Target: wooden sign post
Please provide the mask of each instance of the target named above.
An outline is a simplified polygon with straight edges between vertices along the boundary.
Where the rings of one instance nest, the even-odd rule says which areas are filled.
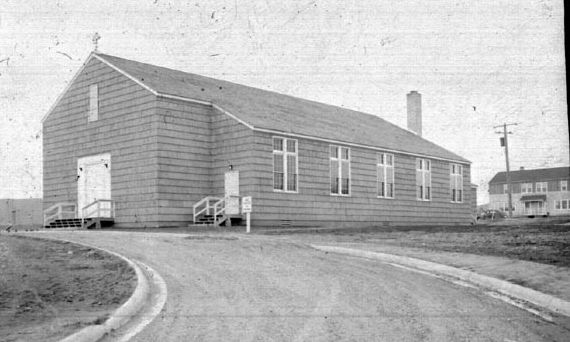
[[[246,213],[246,232],[250,234],[250,224],[251,224],[250,220],[250,216],[252,209],[252,198],[251,196],[247,196],[242,198],[242,213]]]

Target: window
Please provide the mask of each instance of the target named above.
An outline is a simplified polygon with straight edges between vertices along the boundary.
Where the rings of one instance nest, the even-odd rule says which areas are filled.
[[[98,88],[97,84],[95,84],[90,86],[89,91],[89,109],[88,122],[97,121],[98,119]]]
[[[350,148],[336,146],[330,145],[330,164],[331,170],[330,174],[331,180],[331,194],[342,195],[350,195]]]
[[[377,196],[384,198],[394,198],[394,157],[392,154],[380,153],[377,156]]]
[[[522,183],[521,188],[521,192],[524,193],[532,193],[532,184],[530,183]]]
[[[421,159],[417,158],[416,161],[416,174],[417,196],[417,200],[424,200],[428,201],[431,200],[431,161],[426,159]]]
[[[508,193],[508,184],[503,184],[503,193],[506,194]]]
[[[536,185],[536,192],[539,193],[543,193],[547,192],[547,182],[537,182]]]
[[[563,180],[561,181],[560,182],[560,191],[567,191],[568,189],[568,182],[567,180]]]
[[[463,201],[463,169],[462,165],[456,164],[450,164],[450,188],[451,202],[460,203]]]
[[[297,140],[275,137],[273,139],[273,176],[274,174],[273,186],[274,190],[290,192],[296,192],[298,187],[298,151]]]

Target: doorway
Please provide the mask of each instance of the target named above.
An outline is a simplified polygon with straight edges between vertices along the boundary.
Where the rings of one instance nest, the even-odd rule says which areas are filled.
[[[240,213],[239,192],[239,171],[235,170],[231,171],[226,171],[225,176],[224,196],[228,198],[226,205],[226,215],[237,215]]]
[[[83,208],[97,200],[111,200],[111,158],[110,154],[101,154],[98,155],[79,158],[77,168],[78,196],[78,217],[84,218]],[[111,203],[103,202],[100,205],[101,210],[98,217],[111,217]],[[97,213],[90,209],[85,218],[97,216]]]

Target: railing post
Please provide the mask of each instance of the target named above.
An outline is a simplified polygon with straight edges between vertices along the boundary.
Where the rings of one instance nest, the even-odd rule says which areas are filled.
[[[97,217],[100,217],[101,213],[100,212],[100,203],[102,202],[98,201],[97,202]]]
[[[58,219],[59,219],[63,218],[61,217],[62,211],[62,207],[60,204],[58,207],[57,215]]]

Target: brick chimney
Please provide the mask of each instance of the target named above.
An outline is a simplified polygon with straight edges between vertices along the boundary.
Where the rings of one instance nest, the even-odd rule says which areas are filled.
[[[414,132],[419,136],[422,136],[422,122],[421,99],[421,94],[416,91],[411,91],[407,96],[407,125],[408,129]]]

